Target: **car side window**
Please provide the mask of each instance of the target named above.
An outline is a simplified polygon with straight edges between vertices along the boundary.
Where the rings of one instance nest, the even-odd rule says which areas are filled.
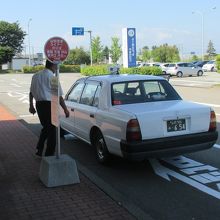
[[[72,89],[67,98],[68,101],[77,102],[79,101],[84,85],[84,83],[79,83],[75,85]]]
[[[193,67],[195,66],[191,63],[187,63],[187,66],[189,67]]]
[[[97,88],[93,102],[93,104],[91,104],[95,107],[98,107],[99,102],[99,98],[101,89],[101,86],[97,86],[99,87]]]
[[[93,84],[86,84],[86,85],[83,91],[80,101],[81,104],[90,105],[94,104],[93,103],[94,98],[96,90],[97,90],[97,85]]]

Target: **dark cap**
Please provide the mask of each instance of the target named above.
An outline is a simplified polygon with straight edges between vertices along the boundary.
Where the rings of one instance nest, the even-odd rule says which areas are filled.
[[[54,65],[55,65],[55,64],[48,60],[46,60],[46,62],[45,67],[49,69]]]

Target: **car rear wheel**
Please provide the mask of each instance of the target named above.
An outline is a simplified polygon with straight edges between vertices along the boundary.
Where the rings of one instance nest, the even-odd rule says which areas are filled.
[[[214,72],[214,67],[212,67],[211,70],[211,72]]]
[[[179,72],[178,71],[176,75],[178,76],[176,77],[182,77],[183,75],[184,74],[180,71]]]
[[[197,72],[197,76],[202,76],[203,75],[203,71],[200,70]]]
[[[110,160],[110,154],[107,148],[103,135],[102,136],[101,132],[98,132],[96,135],[94,143],[96,149],[96,153],[98,161],[102,164],[107,164]]]

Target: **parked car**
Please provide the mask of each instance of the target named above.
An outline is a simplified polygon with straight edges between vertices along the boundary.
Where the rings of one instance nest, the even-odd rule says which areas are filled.
[[[197,66],[193,65],[195,64],[184,62],[178,62],[180,63],[175,63],[169,64],[169,65],[166,71],[168,74],[178,76],[176,77],[190,76],[194,75],[195,76],[201,76],[203,75],[203,71],[201,67]]]
[[[213,60],[211,61],[210,61],[207,63],[202,67],[203,71],[206,71],[204,72],[209,71],[210,72],[217,71],[217,69],[216,64],[214,60]]]
[[[178,94],[168,81],[162,77],[157,76],[137,75],[105,75],[101,76],[83,77],[75,82],[68,92],[65,98],[65,102],[70,112],[70,117],[67,119],[61,110],[61,128],[73,134],[82,140],[94,146],[95,146],[97,158],[100,163],[107,163],[111,158],[112,154],[132,160],[143,160],[150,157],[159,157],[167,155],[179,155],[184,153],[193,152],[205,149],[210,148],[215,144],[218,136],[216,129],[216,119],[214,111],[211,107],[182,100]]]
[[[159,67],[162,69],[162,73],[165,74],[167,73],[167,69],[169,65],[169,63],[161,63]]]
[[[149,63],[143,62],[139,64],[138,63],[138,67],[151,66],[153,66],[160,67],[160,63],[153,63],[155,62]]]
[[[194,63],[195,66],[204,67],[202,66],[209,62],[210,61],[206,60],[204,61],[198,61]]]

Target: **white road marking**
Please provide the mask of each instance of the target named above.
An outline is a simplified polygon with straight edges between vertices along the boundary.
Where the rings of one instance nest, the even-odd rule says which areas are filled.
[[[20,92],[16,92],[10,91],[8,93],[9,96],[14,98],[18,98],[19,101],[23,101],[21,102],[23,103],[29,104],[29,95],[28,94],[24,94]]]
[[[153,169],[156,174],[165,179],[169,181],[171,181],[171,177],[173,177],[197,189],[214,197],[218,199],[220,199],[220,192],[212,188],[205,185],[204,182],[209,183],[218,181],[219,182],[215,184],[218,190],[220,189],[220,185],[219,180],[220,173],[217,171],[202,174],[192,175],[186,175],[188,174],[183,175],[177,172],[162,165],[161,165],[159,161],[155,159],[150,159],[152,160],[149,160]],[[195,162],[195,164],[199,162],[197,162],[182,156],[180,157],[172,158],[170,159],[171,165],[175,165],[175,163],[186,166],[186,163],[189,163],[189,166],[192,166],[191,161]],[[206,169],[207,167],[208,166],[202,164],[201,167],[195,167],[195,172],[198,170],[203,170],[202,168]],[[212,170],[219,170],[216,168],[212,167]],[[179,172],[183,172],[183,168],[182,170],[178,170]],[[169,159],[168,161],[164,160],[169,163]],[[193,168],[188,167],[191,169]],[[172,162],[173,159],[173,164]]]
[[[34,114],[27,114],[25,115],[19,115],[20,118],[32,117],[36,117],[37,115],[38,114],[32,115]]]
[[[20,89],[21,86],[14,83],[9,84],[16,87],[19,87]]]
[[[219,144],[215,144],[213,147],[220,149],[220,145]]]
[[[201,81],[197,80],[199,81],[191,80],[184,80],[180,79],[182,80],[174,79],[170,79],[171,83],[172,81],[175,82],[186,82],[188,86],[189,83],[192,83],[199,84],[197,83],[202,84],[216,84],[219,82],[207,81]]]

